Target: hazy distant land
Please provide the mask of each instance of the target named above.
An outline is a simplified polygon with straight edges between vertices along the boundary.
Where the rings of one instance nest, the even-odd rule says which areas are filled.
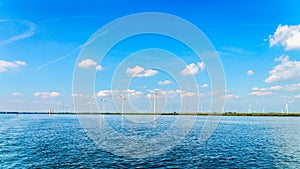
[[[269,112],[265,113],[261,112],[252,113],[244,112],[226,112],[222,113],[216,112],[172,112],[174,113],[166,112],[162,113],[144,112],[127,112],[122,114],[125,115],[187,115],[206,116],[210,115],[223,116],[300,116],[299,112],[286,113],[274,112]],[[56,112],[52,113],[44,112],[0,112],[0,114],[46,114],[55,115],[53,114],[62,115],[84,115],[98,115],[96,114],[103,115],[120,115],[123,113],[116,112],[76,112]]]

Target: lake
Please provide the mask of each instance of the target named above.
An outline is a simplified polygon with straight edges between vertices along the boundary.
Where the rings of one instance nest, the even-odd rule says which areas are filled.
[[[181,116],[164,115],[159,117],[154,121],[144,121],[140,123],[133,120],[141,117],[132,115],[132,119],[115,115],[109,115],[101,116],[102,120],[98,120],[99,124],[93,124],[93,120],[101,117],[96,115],[21,115],[0,115],[0,168],[300,168],[300,117],[221,117],[216,127],[204,143],[200,138],[208,118],[204,116],[194,116],[194,122],[191,128],[187,128],[188,125],[172,126]],[[142,138],[144,140],[151,140],[151,138],[162,138],[167,135],[164,141],[156,142],[152,145],[137,142],[131,143],[126,141],[126,139]],[[142,152],[159,153],[139,158],[135,156],[135,151]],[[99,127],[104,119],[110,129]],[[177,128],[170,135],[165,132],[172,128]],[[85,118],[90,126],[82,125]],[[185,135],[179,132],[188,131]],[[128,155],[124,154],[125,149]],[[183,130],[184,126],[187,130]]]

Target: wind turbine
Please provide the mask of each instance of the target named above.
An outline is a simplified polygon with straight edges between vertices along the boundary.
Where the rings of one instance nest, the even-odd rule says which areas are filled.
[[[200,112],[202,113],[203,111],[203,105],[201,104]]]
[[[102,102],[102,113],[104,113],[105,105],[105,103],[108,101],[104,99],[100,99],[100,102]]]
[[[288,107],[288,103],[285,103],[285,108],[287,114],[289,111]]]
[[[152,90],[146,90],[153,94],[153,112],[156,113],[156,95],[161,95],[159,93]]]
[[[80,110],[81,113],[83,113],[83,107],[86,105],[82,104],[72,104],[74,105],[74,109],[76,109],[76,106],[81,108],[81,112]],[[75,112],[75,113],[79,113],[79,112]]]
[[[128,100],[122,95],[119,95],[119,96],[121,99],[122,106],[121,107],[121,112],[123,116],[124,110],[124,102]]]
[[[248,105],[249,109],[248,110],[249,113],[252,113],[252,105]]]

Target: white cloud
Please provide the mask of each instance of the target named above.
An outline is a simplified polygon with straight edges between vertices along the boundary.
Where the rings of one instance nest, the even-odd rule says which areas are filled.
[[[227,99],[239,99],[241,97],[238,95],[228,94],[222,97],[225,97]]]
[[[289,61],[289,57],[286,55],[282,55],[279,57],[274,59],[275,62],[285,62]]]
[[[282,89],[282,86],[272,86],[268,89],[277,91]]]
[[[291,26],[285,25],[279,25],[276,30],[274,34],[269,36],[270,46],[271,47],[275,45],[282,45],[285,49],[286,50],[300,49],[300,25],[289,25]]]
[[[22,94],[23,93],[15,92],[11,94],[14,96],[21,96]]]
[[[251,76],[255,74],[252,70],[248,70],[247,73],[248,76]]]
[[[58,92],[52,91],[54,92],[38,92],[34,93],[34,96],[42,98],[51,98],[60,96],[61,94]]]
[[[249,95],[254,96],[267,96],[272,95],[272,92],[268,91],[253,91],[249,93]]]
[[[103,69],[104,68],[100,65],[97,65],[96,68],[97,71],[99,71]]]
[[[262,88],[255,87],[251,89],[253,90],[248,94],[251,96],[268,96],[273,94],[270,90],[269,88]]]
[[[252,88],[252,91],[269,91],[269,88],[261,88],[256,87]]]
[[[202,69],[202,72],[205,68],[205,66],[204,62],[198,62],[197,64],[201,71]]]
[[[280,57],[275,59],[275,61],[280,62],[281,62],[280,64],[276,66],[270,71],[269,72],[270,76],[266,79],[265,80],[266,83],[279,82],[283,81],[296,80],[300,80],[300,62],[298,61],[291,61],[289,60],[289,56],[282,56]]]
[[[18,68],[18,67],[27,65],[26,62],[17,60],[18,61],[10,62],[2,60],[0,60],[0,72],[5,72],[9,70],[9,69],[13,69]]]
[[[26,62],[18,60],[14,62],[16,63],[16,64],[20,66],[26,66],[27,65]]]
[[[290,84],[283,86],[276,86],[278,90],[281,90],[291,92],[296,91],[300,91],[300,83],[296,84]],[[274,87],[273,88],[274,90]]]
[[[114,96],[117,92],[118,94],[117,90],[101,90],[95,95],[99,97]]]
[[[181,94],[182,97],[190,97],[197,96],[197,93],[193,92],[182,91]]]
[[[281,91],[290,92],[300,91],[300,83],[296,84],[290,84],[282,86],[276,85],[278,86],[272,86],[268,88],[261,88],[255,87],[250,90],[252,90],[249,94],[249,95],[256,96],[262,96],[271,95],[274,93],[272,92],[277,92]]]
[[[72,93],[72,97],[82,97],[83,95],[84,94]]]
[[[137,91],[132,89],[128,89],[126,90],[100,90],[97,94],[96,92],[96,96],[101,97],[111,97],[118,96],[122,95],[128,97],[140,97],[143,93],[141,91]]]
[[[138,97],[142,95],[143,93],[141,91],[137,91],[132,89],[128,89],[124,91],[121,93],[125,93],[128,97]]]
[[[98,71],[102,70],[104,68],[100,65],[97,65],[97,64],[94,60],[90,59],[85,59],[78,63],[78,67],[81,68],[87,69],[94,68]]]
[[[300,99],[300,95],[295,95],[297,96],[293,96],[295,97],[293,98]]]
[[[137,65],[138,66],[136,66],[132,68],[128,68],[126,69],[126,73],[130,74],[134,76],[137,74],[142,72],[143,70],[144,72],[144,68]]]
[[[158,95],[158,97],[162,97],[163,96],[171,98],[173,98],[182,92],[180,91],[182,90],[163,90],[155,89],[153,90],[157,92],[161,95]],[[149,98],[153,97],[153,94],[147,94],[146,97]]]
[[[137,88],[141,89],[145,89],[149,87],[145,85],[143,86],[137,86]]]
[[[181,71],[181,74],[186,75],[193,75],[197,74],[199,70],[198,66],[194,63],[192,63],[188,65]]]
[[[151,69],[144,69],[143,67],[136,65],[138,66],[136,66],[132,68],[128,68],[126,69],[126,73],[132,76],[133,77],[148,77],[155,76],[158,72],[158,71]]]
[[[199,87],[203,88],[208,88],[210,86],[208,84],[204,84]]]
[[[197,64],[193,63],[192,63],[188,65],[186,65],[186,66],[181,72],[182,75],[194,75],[198,73],[200,68],[201,71],[205,70],[205,66],[204,62],[198,62]]]
[[[154,89],[154,91],[156,91],[160,94],[156,96],[158,97],[162,97],[162,96],[170,98],[173,98],[177,96],[185,97],[189,97],[200,96],[204,94],[193,92],[187,91],[177,90],[179,89],[175,90],[164,90]],[[153,96],[153,94],[150,94],[150,93],[146,95],[146,98],[152,98]]]
[[[169,80],[164,80],[166,81],[159,81],[158,84],[161,85],[167,85],[173,83]]]
[[[60,96],[60,93],[58,92],[50,92],[49,95],[49,97],[56,97]]]

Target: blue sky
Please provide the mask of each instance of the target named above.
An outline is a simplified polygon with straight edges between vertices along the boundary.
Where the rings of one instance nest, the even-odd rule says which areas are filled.
[[[298,10],[300,5],[298,1],[217,1],[163,1],[159,0],[151,1],[83,1],[79,0],[74,2],[68,1],[63,2],[59,1],[15,1],[1,0],[0,6],[0,111],[44,111],[53,106],[58,112],[64,109],[73,110],[72,94],[73,71],[77,68],[89,69],[94,66],[99,66],[95,80],[95,95],[97,100],[102,99],[107,100],[104,111],[120,111],[120,100],[112,98],[123,92],[127,93],[128,101],[125,105],[125,111],[135,111],[129,108],[129,102],[134,105],[136,111],[152,111],[152,97],[146,89],[157,90],[165,96],[157,100],[162,105],[158,105],[158,111],[179,111],[179,95],[192,104],[194,95],[200,96],[203,111],[208,111],[213,90],[210,83],[209,77],[201,60],[185,46],[173,39],[161,36],[153,35],[134,36],[115,45],[100,64],[93,60],[84,62],[80,65],[81,60],[77,60],[83,45],[98,29],[114,20],[127,15],[143,12],[159,12],[171,14],[182,18],[197,26],[209,39],[214,46],[222,62],[226,79],[226,102],[225,111],[249,111],[250,106],[252,111],[284,111],[287,103],[290,111],[300,111],[300,14]],[[138,53],[135,59],[130,60],[131,66],[123,68],[123,72],[131,81],[128,90],[123,89],[115,90],[111,87],[113,75],[128,56],[140,50],[150,48],[157,48],[172,52],[186,63],[188,72],[184,73],[183,67],[178,76],[196,78],[198,93],[192,90],[179,90],[176,79],[166,73],[153,69],[142,69],[141,64],[161,56],[148,54]],[[187,111],[198,111],[187,105],[183,109]],[[83,96],[79,93],[73,93],[75,97],[84,97],[88,101],[88,96]],[[137,70],[143,70],[140,75],[133,75]],[[164,63],[172,62],[165,58],[161,57]]]

